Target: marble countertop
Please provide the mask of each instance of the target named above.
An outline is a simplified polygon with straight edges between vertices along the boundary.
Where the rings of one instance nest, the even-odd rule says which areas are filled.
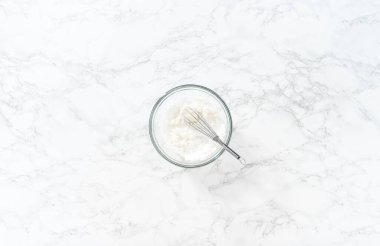
[[[120,246],[130,245],[273,246],[379,246],[380,240],[380,1],[284,1],[280,0],[262,1],[176,1],[172,0],[130,1],[77,0],[54,1],[2,0],[0,4],[0,245],[9,246]],[[151,109],[158,97],[173,87],[190,83],[200,84],[215,90],[230,107],[234,124],[231,146],[248,161],[244,166],[225,153],[216,162],[201,168],[185,169],[172,165],[159,156],[149,140],[148,121]]]

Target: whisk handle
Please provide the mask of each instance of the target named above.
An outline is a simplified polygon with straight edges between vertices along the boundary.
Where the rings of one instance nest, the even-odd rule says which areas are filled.
[[[213,140],[219,143],[223,148],[237,159],[239,160],[240,159],[240,155],[238,154],[227,145],[221,140],[219,139],[221,138],[214,138]]]

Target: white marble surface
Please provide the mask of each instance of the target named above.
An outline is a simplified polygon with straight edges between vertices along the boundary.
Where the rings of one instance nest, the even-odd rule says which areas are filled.
[[[238,245],[325,246],[380,245],[380,2],[375,0],[357,1],[245,1],[177,1],[173,0],[131,1],[66,0],[59,1],[1,0],[0,5],[0,246],[65,246],[186,245],[217,246]],[[213,89],[222,96],[231,109],[234,122],[234,130],[231,145],[245,157],[249,163],[243,167],[226,154],[212,164],[199,169],[183,169],[165,162],[152,147],[148,133],[149,113],[156,99],[168,89],[185,83],[197,83]]]

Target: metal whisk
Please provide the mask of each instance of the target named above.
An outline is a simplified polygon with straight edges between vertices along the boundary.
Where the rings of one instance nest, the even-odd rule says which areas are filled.
[[[209,124],[204,118],[201,114],[192,108],[186,108],[185,110],[184,119],[187,125],[188,125],[199,132],[208,137],[219,144],[227,151],[231,154],[237,159],[239,160],[241,157],[221,140],[219,137]]]

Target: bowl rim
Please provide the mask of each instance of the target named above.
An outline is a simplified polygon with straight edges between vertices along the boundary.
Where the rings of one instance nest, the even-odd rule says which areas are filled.
[[[153,120],[156,112],[161,103],[169,96],[174,92],[185,88],[189,88],[194,87],[205,91],[215,96],[225,109],[229,122],[230,122],[229,127],[229,133],[225,142],[227,146],[230,141],[232,133],[233,125],[232,119],[230,111],[228,107],[222,98],[214,91],[204,86],[195,84],[182,84],[184,85],[177,86],[169,90],[162,96],[157,100],[152,109],[150,114],[149,123],[149,133],[151,141],[153,145],[156,150],[164,159],[173,164],[185,168],[194,168],[204,166],[213,162],[221,156],[224,151],[224,148],[220,148],[220,149],[216,155],[208,160],[196,165],[184,165],[169,158],[161,151],[155,139],[153,132]]]

